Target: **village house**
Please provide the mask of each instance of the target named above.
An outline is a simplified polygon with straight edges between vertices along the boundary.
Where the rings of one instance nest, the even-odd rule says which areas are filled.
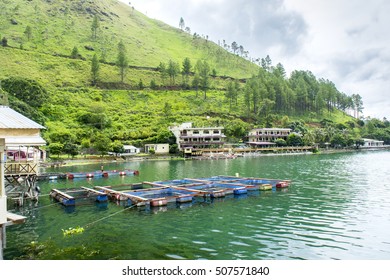
[[[18,178],[17,183],[19,184],[23,179],[27,181],[38,175],[38,161],[44,157],[44,153],[38,148],[46,144],[45,140],[40,136],[40,132],[44,127],[6,106],[0,106],[0,259],[3,258],[2,252],[6,231],[6,227],[15,224],[24,223],[25,217],[11,213],[7,211],[7,197],[5,181],[11,182]],[[32,179],[29,183],[36,181]],[[27,193],[24,191],[23,196]]]
[[[136,146],[128,145],[124,145],[123,148],[124,152],[119,155],[123,156],[127,156],[136,155],[140,153],[140,148],[134,147]]]
[[[169,152],[169,144],[145,144],[145,153],[163,154],[168,154]]]
[[[384,141],[383,141],[372,139],[363,138],[364,143],[365,144],[361,147],[366,148],[383,147],[384,145]]]
[[[288,140],[287,139],[291,132],[291,129],[287,128],[256,128],[251,130],[248,134],[248,140],[247,144],[251,146],[260,147],[270,147],[276,145],[275,142],[278,139]]]
[[[198,150],[214,148],[222,148],[224,145],[226,137],[223,132],[224,128],[222,127],[192,127],[192,123],[188,122],[189,123],[182,123],[181,125],[169,127],[170,131],[174,134],[176,138],[176,142],[179,150],[187,154],[197,152]]]

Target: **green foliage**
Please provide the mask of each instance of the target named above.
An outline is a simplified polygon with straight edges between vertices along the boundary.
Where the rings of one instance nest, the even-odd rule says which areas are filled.
[[[237,142],[242,139],[248,134],[249,130],[249,125],[241,120],[239,119],[235,119],[237,120],[231,120],[227,121],[224,125],[225,129],[224,132],[227,137],[233,138],[237,141],[234,142]]]
[[[149,18],[121,3],[109,6],[105,0],[87,1],[35,1],[33,6],[20,0],[7,3],[13,7],[20,6],[18,13],[24,24],[12,25],[0,14],[0,31],[8,48],[0,48],[0,59],[5,66],[0,69],[0,80],[20,79],[31,85],[44,85],[44,90],[34,86],[35,94],[26,88],[19,91],[10,91],[1,84],[8,97],[10,106],[15,109],[47,127],[44,137],[50,144],[61,143],[66,150],[76,145],[92,151],[91,147],[104,154],[114,141],[138,145],[173,140],[167,128],[170,124],[191,121],[200,125],[224,125],[230,141],[239,141],[250,127],[261,125],[286,127],[289,123],[295,123],[293,128],[303,135],[305,143],[314,139],[318,143],[330,140],[343,129],[350,134],[349,138],[357,139],[363,136],[387,138],[386,129],[374,123],[365,125],[363,121],[355,121],[345,115],[342,110],[353,109],[357,112],[363,108],[360,95],[348,96],[338,91],[331,81],[316,78],[310,71],[295,71],[287,78],[283,65],[279,64],[274,67],[269,56],[262,60],[263,69],[238,55],[243,48],[235,43],[234,54],[197,34],[191,35]],[[318,123],[323,117],[330,120],[321,127],[310,128],[303,123]],[[183,77],[181,90],[176,80],[180,72]],[[32,26],[30,39],[19,39],[28,37],[27,26]],[[204,91],[204,98],[198,98],[198,90]],[[76,47],[77,51],[70,60],[69,55]],[[160,90],[169,83],[175,86]],[[118,83],[118,67],[122,84]],[[198,61],[194,67],[190,61]],[[177,61],[182,62],[180,70],[178,65]],[[313,135],[309,135],[308,130],[313,130]],[[144,85],[150,85],[151,92]],[[99,143],[98,137],[105,140]],[[0,3],[1,8],[8,6]],[[118,48],[113,47],[119,41]],[[22,78],[10,78],[17,75]],[[23,50],[17,49],[22,44]],[[96,88],[90,87],[91,82]]]
[[[280,138],[275,141],[275,142],[277,146],[278,147],[282,147],[287,146],[287,144],[286,140],[285,140],[281,138]]]
[[[29,118],[33,120],[42,125],[44,125],[47,118],[46,118],[44,114],[39,111],[38,109],[31,106],[25,102],[20,100],[11,94],[9,97],[4,100],[8,100],[8,104],[11,108]]]
[[[77,47],[75,46],[74,46],[71,53],[70,57],[74,59],[76,59],[80,57],[80,55]]]
[[[118,45],[117,64],[117,65],[119,69],[121,80],[122,84],[124,81],[124,80],[127,70],[128,65],[128,61],[127,57],[126,48],[122,40],[121,40]]]
[[[95,148],[101,155],[105,155],[110,150],[111,146],[111,141],[109,137],[101,133],[98,133],[92,138],[94,150]]]
[[[62,248],[55,244],[53,240],[49,240],[44,242],[32,242],[25,247],[20,257],[16,258],[19,260],[83,260],[98,259],[102,259],[100,251],[90,249],[84,245],[74,246],[66,246]]]
[[[64,153],[69,155],[73,158],[77,155],[79,154],[80,149],[78,145],[73,143],[67,142],[69,143],[65,143],[62,150]]]
[[[124,151],[123,145],[121,141],[115,140],[116,141],[112,142],[111,147],[111,151],[115,153],[123,153]]]
[[[42,86],[36,81],[31,79],[27,79],[18,77],[10,77],[12,78],[5,79],[1,81],[1,85],[3,90],[14,96],[20,100],[28,104],[32,107],[36,108],[40,108],[47,100],[49,94],[46,89]]]
[[[54,142],[53,142],[48,145],[48,151],[50,154],[57,155],[59,157],[60,154],[62,153],[64,146],[62,143]]]
[[[204,98],[206,101],[207,95],[206,97],[206,93],[210,86],[210,77],[209,79],[210,71],[210,67],[206,60],[199,60],[197,63],[195,68],[196,68],[197,73],[199,76],[199,85],[202,90],[203,90],[204,94]]]
[[[100,64],[96,54],[94,54],[94,55],[91,62],[91,74],[92,84],[95,85],[98,80],[99,76],[99,74]]]
[[[303,145],[303,141],[301,136],[295,133],[291,133],[287,138],[287,140],[286,142],[288,146],[301,146]]]
[[[170,154],[174,154],[178,153],[179,149],[178,151],[178,146],[177,144],[173,144],[169,146],[169,152]]]
[[[5,37],[3,37],[1,41],[1,45],[4,47],[7,47],[8,45],[8,39]]]
[[[73,228],[65,229],[67,230],[62,229],[63,234],[65,237],[77,234],[79,234],[83,233],[85,229],[82,227],[76,226],[78,227]]]
[[[0,105],[6,105],[7,107],[8,103],[8,94],[4,91],[2,90],[1,85],[0,83]]]
[[[91,27],[92,32],[92,36],[93,40],[96,40],[97,38],[97,33],[99,29],[100,25],[100,20],[98,16],[98,15],[95,14],[93,18],[93,21]]]

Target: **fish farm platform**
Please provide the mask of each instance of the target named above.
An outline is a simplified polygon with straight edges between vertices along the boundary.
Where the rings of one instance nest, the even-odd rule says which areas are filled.
[[[171,203],[181,204],[194,202],[199,198],[202,200],[220,198],[230,195],[238,196],[246,194],[251,191],[263,191],[286,188],[290,186],[291,180],[256,178],[244,178],[229,176],[213,176],[215,177],[194,179],[188,178],[178,180],[158,181],[116,186],[95,186],[94,189],[83,187],[76,189],[51,189],[50,196],[66,206],[76,206],[76,199],[93,197],[97,202],[104,202],[109,199],[115,201],[126,201],[129,205],[155,207],[165,206]]]
[[[71,172],[65,173],[54,173],[40,174],[38,177],[39,180],[52,180],[65,179],[69,179],[88,178],[86,179],[98,178],[115,176],[126,176],[139,175],[139,171],[137,170],[130,170],[126,169],[128,170],[112,170],[104,171],[98,170],[100,171],[84,172],[79,172],[75,173]]]

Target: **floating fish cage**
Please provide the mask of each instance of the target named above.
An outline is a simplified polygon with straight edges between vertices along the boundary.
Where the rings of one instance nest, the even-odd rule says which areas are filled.
[[[76,205],[76,201],[91,199],[97,202],[104,202],[108,201],[107,195],[103,192],[99,191],[85,187],[80,187],[82,188],[72,189],[62,189],[60,190],[56,189],[52,189],[50,193],[51,197],[65,206],[74,206]]]
[[[157,181],[115,186],[95,186],[93,189],[82,187],[76,190],[62,190],[52,189],[51,196],[66,206],[75,205],[76,197],[95,196],[97,201],[106,201],[108,199],[119,202],[126,201],[129,205],[159,207],[174,203],[178,205],[188,203],[193,203],[199,198],[203,201],[210,199],[222,198],[229,195],[239,196],[244,195],[251,191],[265,191],[280,188],[286,188],[290,185],[291,181],[287,180],[252,178],[244,178],[228,176],[215,176],[215,177],[196,179],[186,178],[178,180]]]
[[[88,178],[98,178],[116,176],[128,176],[139,175],[139,171],[137,170],[111,170],[107,171],[99,171],[87,172],[69,173],[65,174],[67,179]]]

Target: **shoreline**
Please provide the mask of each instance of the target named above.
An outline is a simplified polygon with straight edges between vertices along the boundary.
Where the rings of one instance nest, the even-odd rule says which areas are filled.
[[[385,150],[390,149],[390,146],[385,146],[383,147],[364,148],[354,149],[321,149],[317,152],[303,152],[281,153],[254,153],[242,154],[236,155],[232,157],[213,157],[191,158],[186,158],[175,156],[159,155],[149,156],[145,156],[129,157],[128,159],[118,158],[95,158],[73,159],[64,159],[56,161],[48,161],[43,163],[41,167],[44,168],[58,167],[69,166],[77,166],[93,164],[115,163],[122,163],[140,161],[148,161],[171,160],[212,160],[231,159],[233,160],[237,158],[253,157],[276,156],[303,155],[314,155],[329,154],[342,153],[359,152],[372,151]]]

